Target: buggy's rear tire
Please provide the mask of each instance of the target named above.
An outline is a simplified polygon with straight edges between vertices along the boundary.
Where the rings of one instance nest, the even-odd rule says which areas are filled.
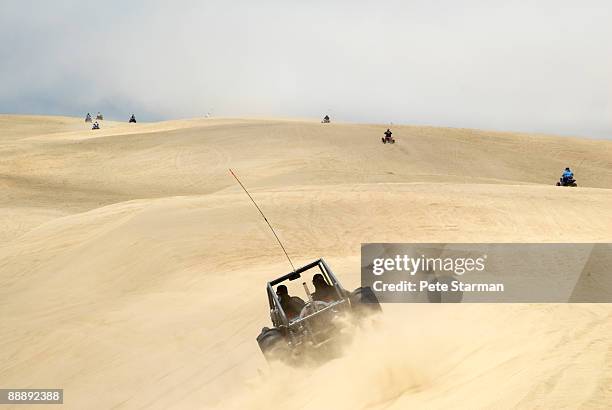
[[[360,317],[368,316],[372,314],[377,313],[383,311],[378,300],[371,287],[360,287],[355,290],[350,296],[350,301],[354,312]]]
[[[261,332],[257,337],[258,344],[262,352],[268,361],[281,360],[286,360],[290,357],[291,351],[282,333],[277,329],[264,327]]]

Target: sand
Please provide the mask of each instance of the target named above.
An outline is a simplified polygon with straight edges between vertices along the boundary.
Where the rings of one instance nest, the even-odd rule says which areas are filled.
[[[104,121],[100,131],[91,131],[81,118],[0,115],[0,387],[65,388],[65,409],[212,408],[402,409],[407,408],[606,408],[612,400],[612,305],[388,305],[377,329],[361,331],[342,357],[316,368],[294,369],[266,364],[254,339],[263,325],[269,324],[265,282],[291,270],[270,231],[227,170],[233,167],[271,221],[297,266],[323,256],[347,288],[358,287],[361,242],[612,242],[612,141],[443,128],[394,126],[395,146],[380,144],[384,125],[322,124],[315,121],[267,119],[201,119],[132,124]],[[580,187],[574,189],[553,186],[564,166],[573,166]]]

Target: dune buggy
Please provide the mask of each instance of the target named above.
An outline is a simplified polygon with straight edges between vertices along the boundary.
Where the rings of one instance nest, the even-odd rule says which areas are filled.
[[[312,352],[336,355],[338,344],[333,342],[343,339],[347,334],[342,332],[343,325],[348,320],[363,318],[381,310],[380,304],[370,287],[361,287],[352,292],[346,291],[323,259],[319,259],[294,271],[267,283],[266,289],[269,303],[271,320],[273,327],[264,327],[256,339],[260,348],[267,360],[280,360],[291,363],[296,361]],[[330,297],[325,301],[315,299],[306,282],[302,283],[307,298],[298,315],[292,317],[284,310],[275,288],[287,281],[294,281],[299,279],[308,271],[313,274],[321,273],[328,287]]]

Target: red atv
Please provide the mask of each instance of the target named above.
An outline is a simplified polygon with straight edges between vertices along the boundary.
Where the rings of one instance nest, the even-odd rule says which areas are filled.
[[[382,142],[382,143],[386,144],[387,143],[393,144],[395,143],[395,139],[392,136],[392,132],[388,129],[384,134],[385,136],[381,138]]]

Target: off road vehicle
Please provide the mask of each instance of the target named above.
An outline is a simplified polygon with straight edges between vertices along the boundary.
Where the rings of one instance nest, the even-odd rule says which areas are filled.
[[[561,177],[559,181],[555,184],[558,186],[562,186],[577,187],[577,183],[576,180],[572,177]]]
[[[346,291],[342,286],[325,261],[321,258],[307,265],[267,283],[266,289],[269,303],[272,327],[264,327],[257,338],[257,342],[267,360],[280,360],[290,363],[294,363],[314,352],[320,357],[336,354],[339,341],[350,335],[342,331],[346,323],[359,320],[381,310],[378,300],[370,287],[361,287],[352,292]],[[321,274],[326,282],[329,297],[326,301],[316,300],[316,294],[311,293],[306,281],[302,283],[307,298],[299,314],[292,317],[283,308],[276,288],[284,282],[299,280],[307,271],[309,275]]]
[[[392,133],[389,128],[387,131],[385,131],[384,135],[381,139],[383,144],[388,144],[386,143],[393,144],[395,143],[395,139],[393,138]]]

